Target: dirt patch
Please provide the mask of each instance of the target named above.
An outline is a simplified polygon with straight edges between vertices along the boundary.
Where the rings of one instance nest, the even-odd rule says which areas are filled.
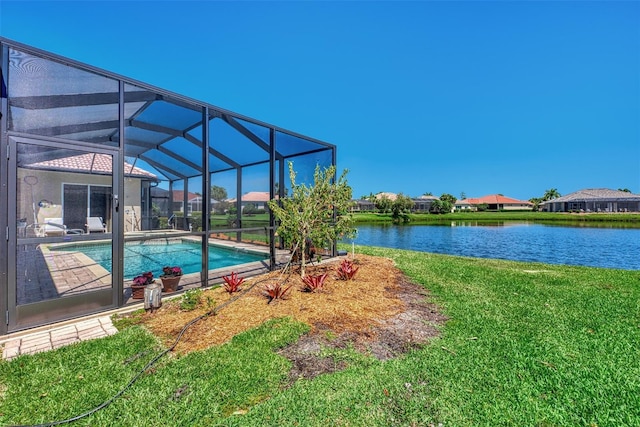
[[[236,300],[237,294],[228,295],[222,287],[205,291],[201,294],[199,309],[187,312],[180,310],[179,299],[167,302],[156,313],[143,315],[140,322],[170,345],[185,324],[215,307],[224,307],[214,316],[208,316],[188,329],[174,351],[184,353],[200,350],[229,341],[233,336],[263,323],[269,319],[288,316],[311,326],[311,331],[293,344],[279,352],[294,362],[290,379],[311,378],[322,373],[344,369],[344,364],[321,356],[323,348],[343,348],[350,344],[357,350],[383,360],[394,357],[426,342],[438,334],[438,325],[447,319],[432,304],[427,302],[428,292],[422,287],[409,282],[390,259],[356,254],[355,263],[360,269],[351,281],[337,280],[335,270],[342,258],[309,267],[306,273],[312,275],[328,274],[323,291],[311,293],[302,291],[303,284],[298,271],[287,274],[273,272],[246,280],[244,286],[246,293]],[[277,282],[291,287],[284,300],[269,301],[264,295],[264,285]]]

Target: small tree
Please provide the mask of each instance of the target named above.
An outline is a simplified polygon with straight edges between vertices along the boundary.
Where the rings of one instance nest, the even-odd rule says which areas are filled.
[[[453,207],[453,206],[450,201],[446,200],[438,199],[434,200],[433,200],[430,206],[430,213],[439,214],[441,214],[450,213]]]
[[[210,190],[210,194],[211,198],[217,201],[222,201],[226,200],[228,196],[227,194],[227,190],[224,188],[216,185],[212,185]]]
[[[400,193],[392,203],[391,209],[392,213],[392,217],[394,222],[409,222],[410,218],[408,214],[414,206],[414,202],[411,198]]]
[[[528,200],[533,204],[533,211],[539,211],[539,206],[544,200],[541,198],[537,197],[533,197]]]
[[[440,200],[444,202],[448,202],[450,206],[454,206],[457,200],[455,196],[452,195],[447,193],[443,193],[440,197]]]
[[[347,170],[345,170],[337,181],[334,180],[336,169],[334,165],[322,170],[317,165],[314,174],[314,183],[311,187],[304,184],[296,184],[296,173],[293,168],[293,163],[289,162],[289,174],[292,188],[291,195],[280,200],[269,200],[269,207],[279,222],[277,230],[279,236],[283,238],[285,245],[299,251],[301,260],[301,276],[304,277],[307,258],[307,248],[310,242],[316,247],[323,247],[328,242],[332,242],[343,237],[353,237],[356,231],[352,224],[352,217],[348,210],[351,206],[352,190],[346,179]]]
[[[380,213],[385,213],[390,211],[393,203],[391,199],[385,195],[381,195],[380,197],[376,197],[376,198],[374,202],[376,207]]]

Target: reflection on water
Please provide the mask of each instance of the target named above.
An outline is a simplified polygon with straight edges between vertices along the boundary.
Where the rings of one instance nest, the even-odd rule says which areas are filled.
[[[528,222],[499,221],[465,221],[458,220],[454,221],[450,221],[450,227],[459,226],[473,226],[471,227],[480,226],[484,226],[491,227],[502,226],[519,225],[528,224]],[[438,224],[441,225],[446,225],[444,224]]]
[[[524,222],[504,221],[487,222],[483,221],[447,221],[446,225],[379,226],[373,225],[358,225],[358,237],[353,241],[360,245],[387,247],[472,257],[501,259],[599,267],[633,270],[640,270],[640,228],[588,227],[573,227]]]

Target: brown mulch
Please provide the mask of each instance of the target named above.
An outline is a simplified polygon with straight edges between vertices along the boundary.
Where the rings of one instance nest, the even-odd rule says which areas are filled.
[[[360,269],[351,281],[337,280],[335,272],[342,258],[307,267],[306,275],[328,274],[323,290],[311,293],[302,291],[303,285],[299,272],[295,270],[290,274],[277,271],[246,279],[243,288],[250,291],[224,307],[214,316],[208,316],[188,329],[174,350],[182,354],[222,344],[243,331],[256,327],[270,319],[289,316],[311,326],[311,330],[296,343],[280,351],[293,362],[292,378],[308,377],[341,368],[331,360],[324,361],[318,357],[321,349],[328,347],[344,347],[351,344],[355,349],[385,360],[396,356],[426,342],[438,334],[438,325],[446,319],[433,304],[426,302],[427,291],[423,287],[409,282],[390,259],[357,254],[354,262]],[[142,323],[169,346],[185,324],[214,307],[218,307],[238,295],[226,293],[223,287],[203,291],[198,309],[191,311],[180,311],[179,300],[167,301],[157,312],[142,315]],[[286,281],[285,286],[293,285],[283,299],[270,301],[264,295],[264,284]]]

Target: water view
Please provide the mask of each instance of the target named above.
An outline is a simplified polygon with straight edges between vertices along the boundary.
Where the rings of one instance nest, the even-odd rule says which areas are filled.
[[[518,222],[507,222],[491,225],[469,222],[454,222],[448,225],[410,225],[400,226],[358,225],[358,237],[352,241],[359,245],[386,247],[463,256],[537,262],[634,270],[640,270],[640,229],[634,228],[576,227],[548,225]]]

